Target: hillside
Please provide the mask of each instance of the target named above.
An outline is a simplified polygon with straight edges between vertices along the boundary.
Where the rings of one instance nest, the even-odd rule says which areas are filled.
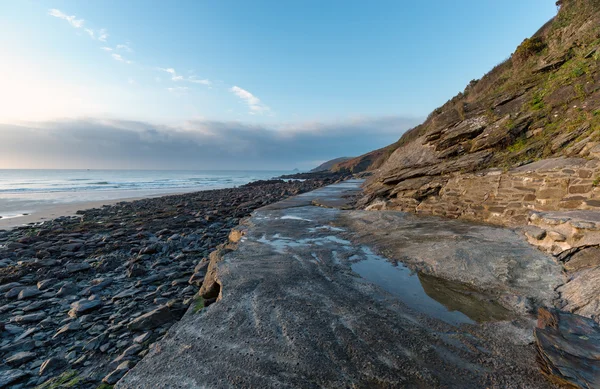
[[[309,171],[312,173],[317,172],[327,171],[331,169],[335,165],[346,161],[352,159],[351,157],[341,157],[339,158],[333,159],[325,162],[321,164],[315,168]]]
[[[499,64],[481,79],[471,81],[465,90],[431,113],[425,122],[404,134],[395,144],[334,166],[352,171],[358,167],[374,170],[375,174],[366,187],[368,197],[362,200],[365,206],[379,200],[392,200],[407,196],[420,202],[429,196],[438,194],[449,174],[474,172],[489,168],[509,169],[535,161],[554,157],[573,157],[590,158],[600,138],[600,8],[600,0],[565,0],[557,3],[560,7],[557,15],[518,47],[509,59]]]

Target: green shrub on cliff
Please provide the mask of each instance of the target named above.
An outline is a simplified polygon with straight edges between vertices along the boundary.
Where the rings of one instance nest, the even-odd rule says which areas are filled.
[[[514,54],[514,58],[518,61],[525,61],[530,57],[543,51],[546,47],[546,45],[540,37],[534,37],[530,38],[526,38],[517,48]]]
[[[193,313],[197,313],[201,311],[205,306],[204,298],[201,296],[197,296],[194,301]]]

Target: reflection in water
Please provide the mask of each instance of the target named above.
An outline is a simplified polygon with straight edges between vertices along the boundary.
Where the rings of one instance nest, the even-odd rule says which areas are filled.
[[[465,285],[421,273],[419,273],[418,277],[425,292],[429,296],[442,304],[450,311],[460,311],[476,322],[510,320],[513,316],[511,312],[496,302],[488,299],[484,296]]]
[[[398,298],[409,307],[452,324],[504,320],[510,318],[510,312],[496,303],[485,298],[480,294],[473,291],[461,284],[413,272],[402,263],[391,263],[385,258],[372,253],[368,248],[363,247],[366,259],[352,264],[352,270],[368,281],[377,285]]]

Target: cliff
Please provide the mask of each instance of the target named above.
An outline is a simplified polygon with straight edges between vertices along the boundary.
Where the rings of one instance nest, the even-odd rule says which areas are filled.
[[[332,167],[339,163],[340,163],[344,162],[353,158],[349,157],[341,157],[339,158],[333,159],[323,163],[318,166],[310,171],[312,173],[317,172],[328,171],[332,169]]]
[[[488,209],[483,217],[463,203],[458,208],[432,209],[431,204],[450,192],[454,198],[460,198],[467,192],[463,185],[452,191],[447,190],[447,183],[470,173],[480,176],[495,167],[494,174],[512,177],[512,169],[545,159],[571,157],[578,168],[600,156],[600,0],[565,0],[560,3],[558,14],[530,38],[524,40],[509,59],[499,64],[481,79],[471,81],[464,91],[430,114],[425,122],[407,132],[394,144],[336,166],[351,171],[362,163],[375,172],[366,186],[366,196],[360,204],[367,207],[408,210],[457,217],[489,218],[492,212]],[[564,191],[547,198],[529,200],[539,205],[541,210],[578,209],[595,209],[597,204],[587,201],[596,197],[596,164],[587,165],[585,176],[570,177],[569,168],[558,162],[549,171],[564,171],[567,181]],[[573,194],[569,185],[585,185],[587,195],[563,207],[557,205]],[[496,182],[482,196],[481,202],[488,201],[502,185]],[[557,184],[550,179],[538,182],[551,188]],[[556,206],[545,209],[546,202],[548,198]],[[525,223],[525,217],[508,223]],[[524,199],[518,198],[522,208]],[[505,209],[497,211],[504,216]]]

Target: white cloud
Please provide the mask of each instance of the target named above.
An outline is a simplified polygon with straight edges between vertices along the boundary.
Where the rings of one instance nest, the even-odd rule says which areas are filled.
[[[49,15],[55,17],[65,20],[74,28],[82,28],[84,25],[84,19],[76,19],[76,15],[68,15],[57,9],[50,9],[48,12]],[[89,28],[84,28],[84,30],[92,39],[97,40],[101,42],[106,42],[108,37],[107,29],[102,29],[95,31]]]
[[[179,91],[179,92],[183,91],[187,91],[191,88],[185,87],[177,86],[179,87],[170,87],[166,89],[169,91],[174,92]]]
[[[85,28],[84,30],[92,39],[97,40],[102,42],[106,42],[108,35],[106,29],[101,29],[97,31],[95,31],[91,29]]]
[[[172,75],[175,75],[176,73],[174,69],[172,68],[159,68],[157,69],[168,73]]]
[[[212,85],[211,81],[207,79],[197,79],[196,76],[191,76],[186,80],[192,83],[200,84],[208,86]]]
[[[48,13],[51,16],[59,18],[68,21],[71,26],[75,28],[79,28],[83,27],[84,23],[84,19],[76,19],[76,15],[68,15],[57,9],[50,9]]]
[[[113,50],[112,48],[108,47],[101,47],[101,49],[108,52],[112,52]]]
[[[253,94],[246,90],[237,86],[234,86],[229,90],[241,99],[244,100],[250,109],[249,113],[253,115],[256,114],[262,114],[270,111],[270,107],[267,106],[261,102],[259,98],[253,95]]]
[[[106,29],[101,29],[97,31],[98,35],[98,41],[102,42],[106,42],[108,37],[108,33],[107,33]]]
[[[183,79],[183,77],[178,75],[177,74],[174,68],[158,68],[158,69],[171,75],[171,79],[174,81],[182,81]]]
[[[111,55],[113,58],[114,59],[120,62],[127,63],[125,64],[130,64],[133,62],[129,60],[127,60],[120,55],[121,54],[112,53]]]
[[[127,52],[131,52],[133,51],[128,44],[118,44],[116,47],[117,50],[123,50]]]
[[[194,75],[191,76],[187,78],[178,74],[177,73],[174,68],[158,68],[158,70],[168,73],[171,75],[171,80],[177,82],[181,81],[204,85],[208,86],[212,85],[211,81],[207,79],[199,79]]]
[[[190,91],[190,88],[186,87],[179,86],[175,87],[170,87],[166,88],[166,90],[176,95],[176,96],[180,96]]]

